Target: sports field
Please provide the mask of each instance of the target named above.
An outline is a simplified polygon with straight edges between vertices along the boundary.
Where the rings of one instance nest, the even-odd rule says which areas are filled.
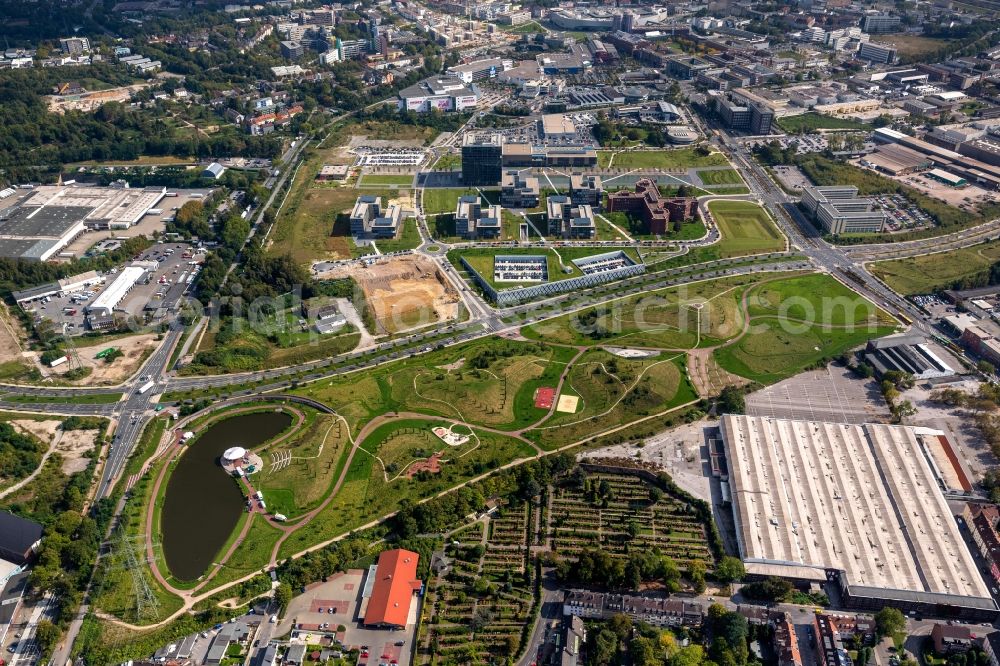
[[[989,271],[992,265],[1000,260],[1000,241],[994,241],[965,248],[910,258],[871,263],[868,267],[871,272],[884,281],[895,291],[903,295],[926,294],[942,288],[949,288],[980,273]]]
[[[714,217],[722,236],[722,241],[719,246],[722,257],[732,257],[782,251],[786,248],[785,238],[775,224],[768,212],[755,203],[747,201],[738,201],[716,200],[708,203],[708,209]]]
[[[801,131],[810,132],[821,129],[840,130],[870,130],[870,126],[855,120],[844,118],[840,118],[811,112],[799,115],[783,117],[777,120],[778,126],[787,133],[795,134]]]

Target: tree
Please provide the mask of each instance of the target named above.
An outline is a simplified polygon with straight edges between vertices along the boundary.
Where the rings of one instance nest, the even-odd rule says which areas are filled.
[[[715,572],[715,577],[719,582],[726,583],[730,583],[740,581],[745,575],[745,568],[741,560],[732,556],[724,556],[716,567]]]
[[[874,617],[877,634],[882,637],[892,636],[905,630],[906,626],[906,619],[902,612],[896,608],[886,607],[876,613]]]
[[[704,662],[704,650],[701,645],[694,644],[681,649],[669,659],[669,666],[701,666]]]
[[[995,374],[996,370],[992,363],[984,360],[980,360],[976,365],[977,369],[981,372],[987,375],[991,375]]]
[[[275,589],[274,596],[275,603],[278,605],[279,609],[284,610],[294,595],[291,586],[287,583],[283,582]]]
[[[688,577],[692,584],[696,593],[700,594],[704,592],[706,588],[705,579],[705,565],[700,561],[694,561],[689,566]]]
[[[745,396],[743,391],[740,387],[733,385],[727,385],[720,393],[718,401],[718,409],[720,413],[737,414],[743,414],[746,408],[745,403]]]
[[[765,601],[777,601],[783,599],[794,590],[794,586],[786,580],[775,577],[771,577],[764,580],[751,583],[743,586],[741,590],[741,594],[750,599]]]
[[[36,626],[35,640],[41,653],[49,655],[61,636],[61,630],[50,621],[46,619],[41,619]]]

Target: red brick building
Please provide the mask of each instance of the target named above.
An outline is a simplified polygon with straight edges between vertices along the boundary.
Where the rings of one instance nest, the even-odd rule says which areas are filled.
[[[622,190],[608,194],[608,212],[625,212],[642,220],[647,234],[666,234],[673,222],[690,220],[695,216],[697,209],[697,199],[692,197],[662,197],[655,182],[650,179],[642,179],[636,182],[634,191]]]

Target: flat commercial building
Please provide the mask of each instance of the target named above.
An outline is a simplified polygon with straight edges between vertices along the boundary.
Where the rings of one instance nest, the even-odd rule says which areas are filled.
[[[502,221],[502,210],[500,205],[489,205],[483,207],[479,196],[473,195],[465,195],[458,198],[455,215],[456,233],[464,238],[471,239],[491,239],[500,237]]]
[[[467,186],[494,186],[501,180],[503,141],[503,136],[495,133],[486,134],[465,134],[461,151],[462,157],[462,182]]]
[[[112,316],[114,310],[148,270],[144,267],[136,266],[129,266],[121,270],[115,278],[105,289],[87,308],[87,313],[97,316]]]
[[[896,15],[875,12],[864,15],[861,21],[861,28],[863,32],[870,34],[885,34],[899,31],[901,24],[901,17]]]
[[[808,186],[803,188],[802,205],[823,227],[830,234],[857,233],[877,233],[882,231],[888,216],[881,210],[872,210],[874,203],[871,199],[857,197],[857,186],[822,186],[814,187]]]
[[[584,203],[598,209],[602,206],[604,192],[601,177],[594,175],[584,175],[574,174],[570,176],[570,195],[573,200],[579,203]]]
[[[745,132],[751,135],[767,135],[771,133],[771,128],[775,115],[773,108],[762,102],[754,101],[736,101],[730,100],[723,96],[718,96],[716,100],[716,105],[715,109],[724,124],[731,129]]]
[[[724,415],[720,427],[726,455],[734,521],[740,554],[750,573],[814,581],[837,581],[846,606],[877,609],[888,604],[902,609],[974,619],[994,619],[998,609],[965,543],[928,459],[926,438],[938,438],[942,433],[923,428],[877,424],[844,424],[785,420],[739,415]]]
[[[559,168],[591,168],[597,165],[597,150],[590,146],[575,145],[546,147],[527,143],[504,143],[502,150],[502,168],[552,167]]]
[[[474,61],[449,67],[447,73],[456,77],[469,84],[480,81],[494,78],[513,67],[513,61],[509,59],[494,58]]]
[[[897,49],[893,47],[878,44],[870,42],[862,42],[858,52],[858,57],[863,60],[868,60],[874,63],[889,64],[894,63],[897,58]]]
[[[501,179],[501,197],[500,202],[502,206],[512,208],[533,208],[539,206],[540,194],[539,179],[533,176],[524,176],[517,171],[505,172]]]
[[[479,90],[472,84],[468,84],[460,78],[455,76],[438,76],[425,79],[399,92],[398,108],[403,111],[428,112],[434,109],[444,112],[455,111],[462,111],[475,106],[479,98]]]
[[[52,257],[86,229],[126,229],[139,221],[166,193],[165,188],[132,189],[128,188],[78,186],[38,186],[22,202],[0,212],[0,256],[5,257],[45,261]]]
[[[557,237],[590,239],[596,236],[596,225],[592,207],[586,204],[576,203],[569,197],[562,195],[550,195],[547,199],[547,213],[548,235]]]
[[[547,114],[542,116],[539,122],[542,136],[547,139],[568,139],[573,138],[576,134],[576,125],[563,114]]]
[[[888,371],[896,371],[912,375],[915,379],[928,379],[952,376],[956,374],[954,369],[929,347],[927,339],[919,335],[898,335],[873,340],[868,343],[864,356],[867,363],[873,367],[879,376]]]

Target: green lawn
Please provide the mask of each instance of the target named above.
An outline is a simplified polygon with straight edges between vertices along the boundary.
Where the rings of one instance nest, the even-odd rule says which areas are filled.
[[[870,125],[846,118],[841,118],[812,112],[799,115],[782,117],[777,120],[778,126],[787,133],[796,134],[802,132],[810,133],[820,129],[841,130],[871,130]]]
[[[796,374],[824,359],[832,359],[847,350],[863,345],[870,339],[888,335],[896,329],[892,326],[860,327],[853,329],[825,329],[821,326],[803,327],[796,325],[786,327],[776,320],[760,321],[753,320],[753,330],[734,344],[714,351],[714,358],[725,370],[761,383],[772,383]]]
[[[424,190],[423,198],[424,214],[429,215],[444,213],[454,213],[456,209],[458,198],[464,195],[476,195],[480,193],[474,188],[429,188]],[[483,195],[490,199],[494,193],[499,197],[499,190],[483,190]]]
[[[362,187],[369,186],[396,186],[409,188],[412,184],[414,176],[411,174],[364,174],[360,183]]]
[[[681,169],[712,166],[729,166],[728,160],[720,153],[711,153],[707,155],[700,155],[695,148],[682,148],[678,149],[638,150],[618,152],[614,151],[598,151],[598,163],[601,168],[608,168],[609,162],[612,168],[635,169],[650,168],[673,169]],[[610,158],[614,155],[613,162]]]
[[[412,218],[405,219],[400,233],[397,238],[389,240],[377,240],[375,243],[381,253],[387,253],[413,249],[420,245],[421,239],[416,219]]]
[[[746,201],[720,201],[709,201],[708,208],[714,217],[722,235],[722,240],[719,244],[721,257],[734,257],[785,250],[785,239],[767,211],[755,203]]]
[[[871,272],[884,281],[895,291],[903,295],[926,294],[942,288],[951,288],[982,273],[988,273],[992,265],[1000,260],[1000,241],[994,241],[969,247],[911,258],[877,262],[869,265]]]
[[[102,394],[75,394],[72,390],[68,390],[63,394],[56,396],[49,396],[26,394],[9,394],[3,395],[3,399],[10,402],[27,404],[34,403],[42,404],[49,403],[63,404],[67,403],[78,404],[109,404],[119,402],[122,398],[122,392]]]
[[[433,166],[433,169],[438,171],[457,170],[461,169],[462,158],[460,154],[448,153],[444,153]]]
[[[739,173],[734,169],[718,169],[714,170],[701,170],[697,171],[697,175],[704,184],[709,185],[742,185],[744,182]]]

